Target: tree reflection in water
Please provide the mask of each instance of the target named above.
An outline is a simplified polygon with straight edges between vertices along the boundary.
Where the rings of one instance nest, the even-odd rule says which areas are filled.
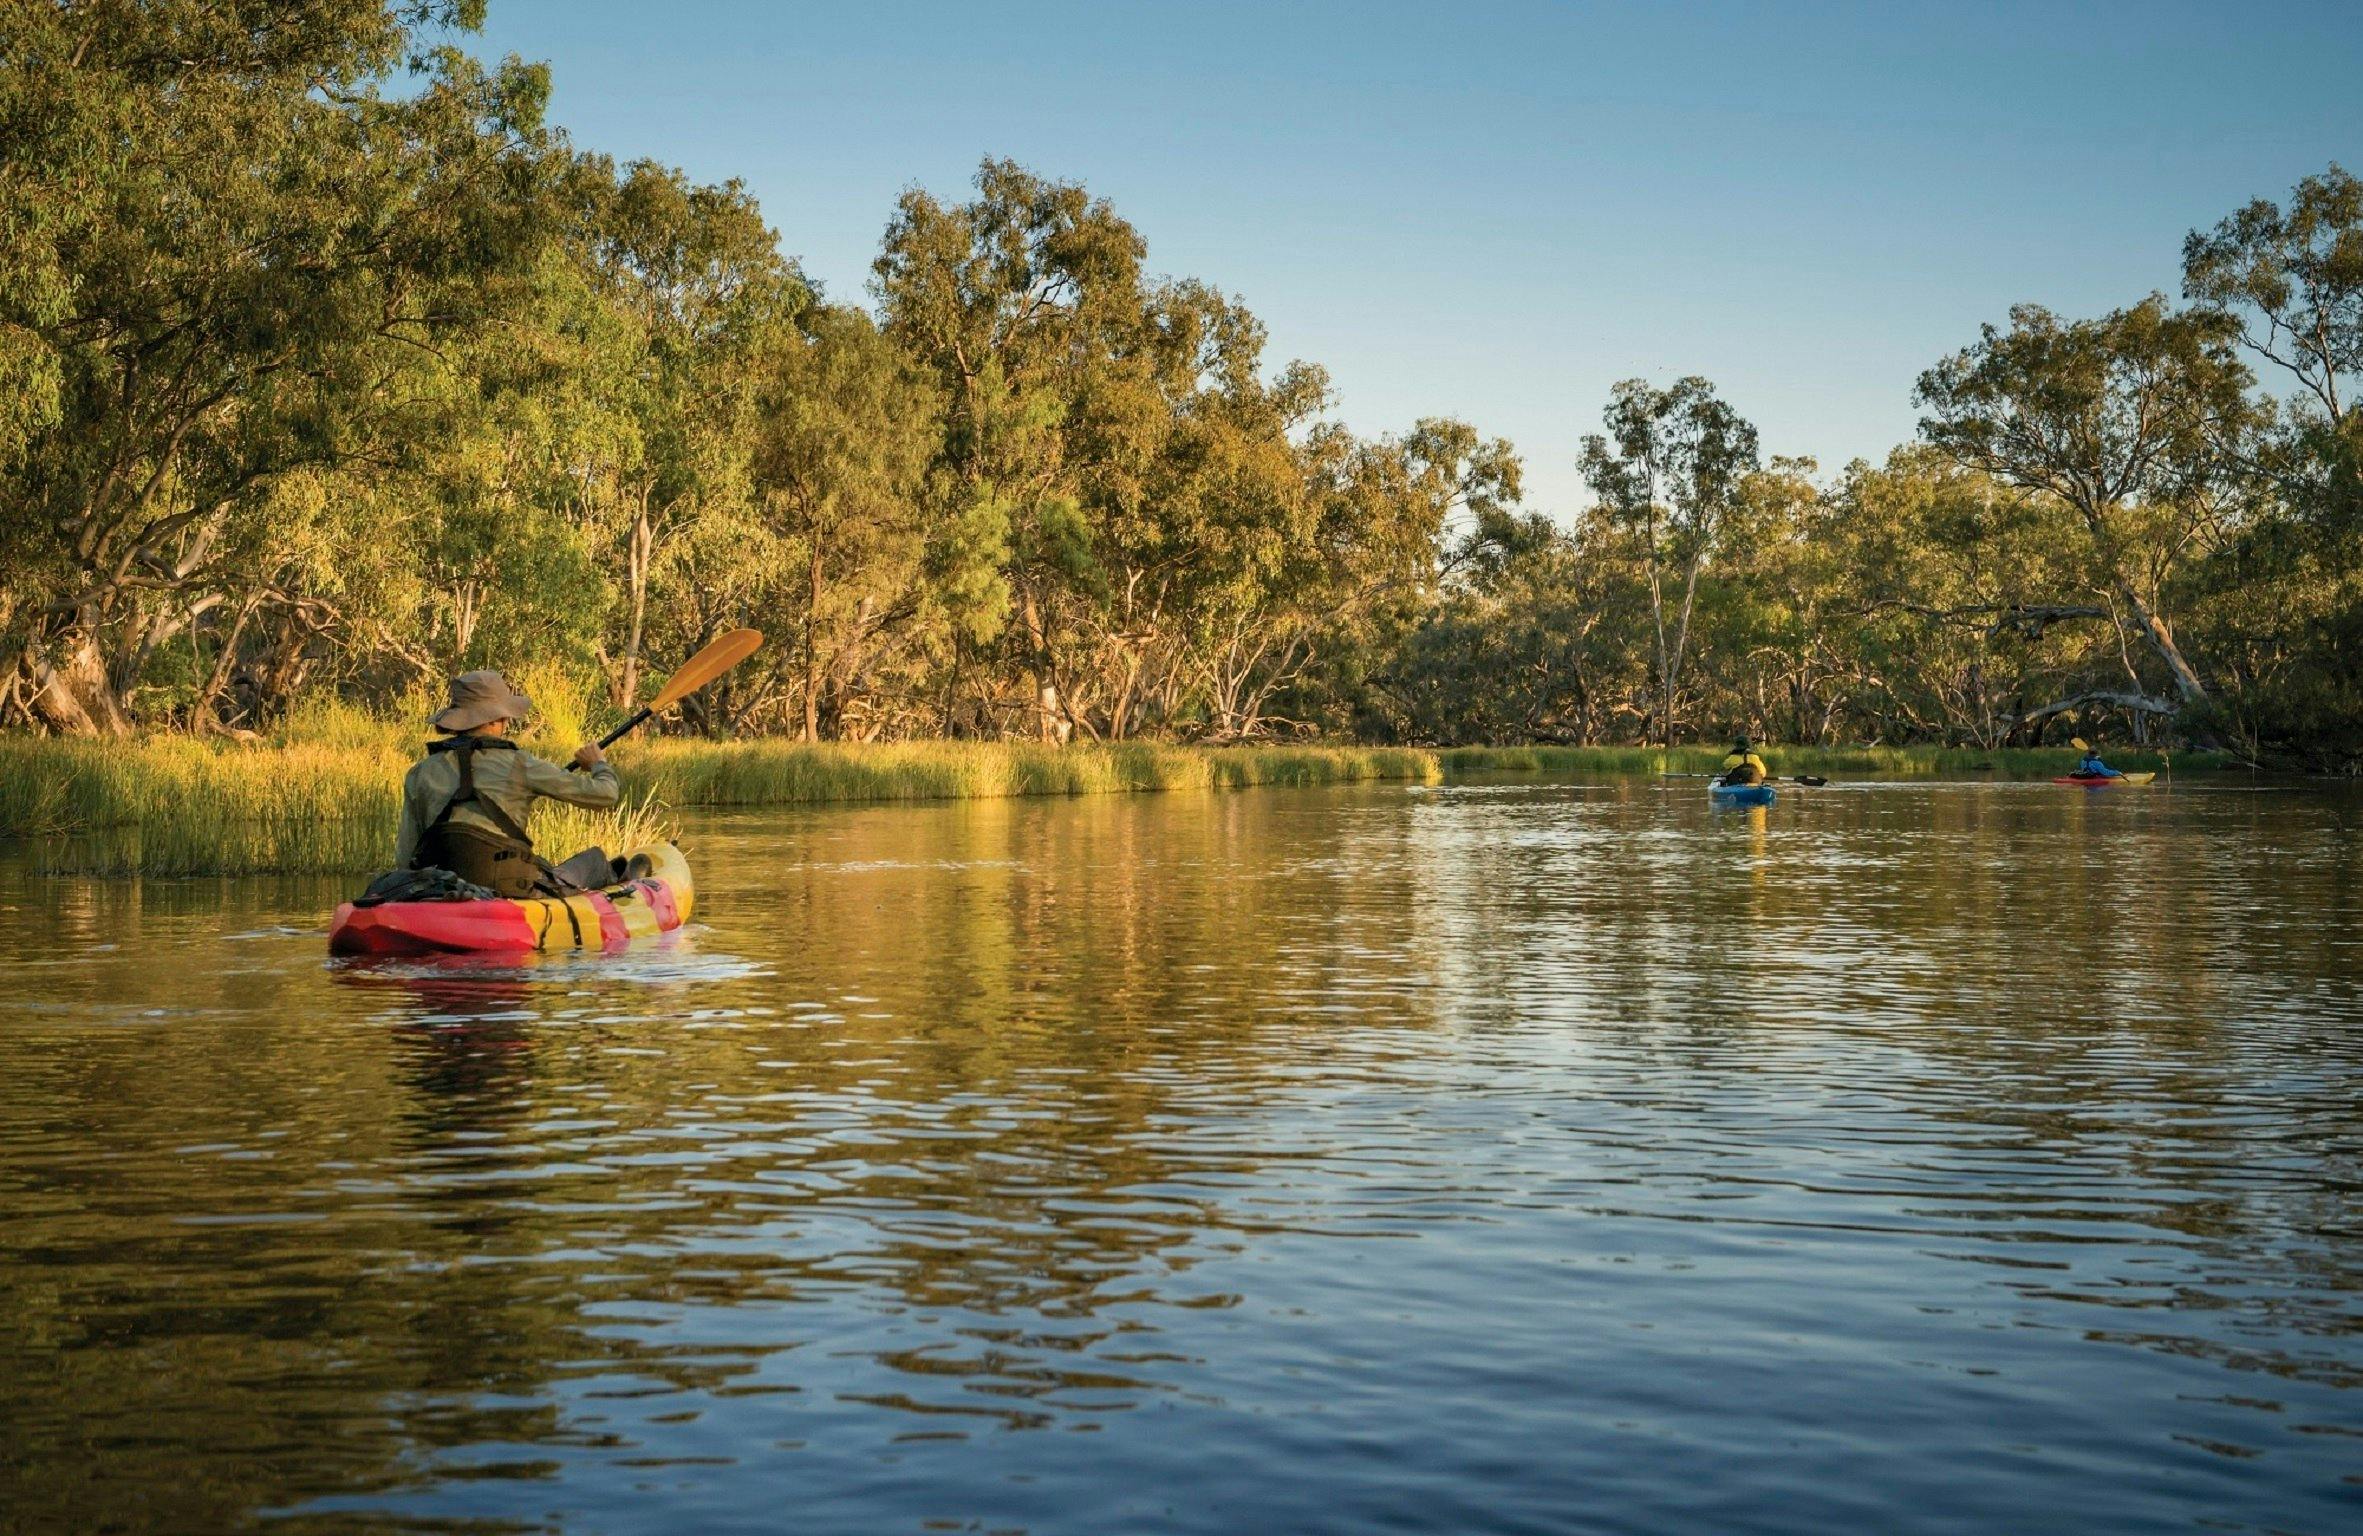
[[[662,1530],[682,1496],[744,1523],[777,1512],[780,1486],[815,1529],[903,1528],[933,1518],[1040,1527],[1210,1526],[1190,1468],[1215,1458],[1272,1522],[1481,1524],[1507,1490],[1551,1507],[1610,1486],[1642,1525],[1668,1490],[1710,1487],[1828,1525],[1879,1523],[1886,1489],[1999,1521],[2213,1487],[2195,1507],[2300,1529],[2325,1505],[2359,1251],[2338,1194],[2357,1176],[2352,1102],[2356,841],[2320,803],[2161,796],[2106,805],[2008,790],[1795,792],[1769,811],[1718,817],[1699,794],[1623,784],[1229,795],[715,817],[696,838],[706,927],[622,957],[516,965],[323,966],[311,889],[14,881],[5,898],[41,918],[0,931],[14,1009],[0,1084],[0,1175],[8,1190],[12,1504],[51,1524],[344,1529],[383,1520]],[[2147,1469],[2124,1480],[1962,1479],[1934,1441],[1979,1443],[1965,1391],[2020,1438]],[[2173,1460],[2200,1444],[2272,1452],[2264,1493]],[[2095,1370],[2116,1405],[2104,1430],[2070,1409]],[[1919,1474],[1827,1447],[1893,1447]],[[1825,1447],[1796,1482],[1796,1436]]]

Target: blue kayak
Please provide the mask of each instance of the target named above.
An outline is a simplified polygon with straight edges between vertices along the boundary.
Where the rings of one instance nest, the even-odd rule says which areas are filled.
[[[1711,802],[1717,806],[1756,806],[1773,804],[1776,797],[1774,787],[1768,784],[1733,786],[1711,781],[1709,788]]]

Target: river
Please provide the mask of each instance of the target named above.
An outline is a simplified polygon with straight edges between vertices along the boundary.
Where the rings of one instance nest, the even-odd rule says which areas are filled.
[[[40,879],[0,854],[0,1527],[12,1530],[1064,1532],[2350,1532],[2363,1523],[2363,801],[2235,781],[2096,793],[2018,784],[1789,789],[1769,812],[1713,812],[1697,785],[1626,781],[1291,790],[726,814],[691,818],[700,912],[686,935],[622,956],[499,969],[327,963],[323,913],[342,882]]]

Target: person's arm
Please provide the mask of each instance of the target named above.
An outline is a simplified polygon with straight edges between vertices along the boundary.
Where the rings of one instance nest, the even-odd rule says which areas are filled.
[[[529,753],[519,752],[525,785],[531,795],[591,809],[605,809],[615,806],[621,798],[620,782],[614,770],[602,755],[594,757],[586,770],[570,770]]]

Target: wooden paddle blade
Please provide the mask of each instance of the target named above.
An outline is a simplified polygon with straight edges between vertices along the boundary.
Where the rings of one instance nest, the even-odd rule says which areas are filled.
[[[742,662],[761,646],[763,635],[755,629],[738,629],[724,634],[708,644],[674,672],[647,707],[650,713],[661,712]]]

